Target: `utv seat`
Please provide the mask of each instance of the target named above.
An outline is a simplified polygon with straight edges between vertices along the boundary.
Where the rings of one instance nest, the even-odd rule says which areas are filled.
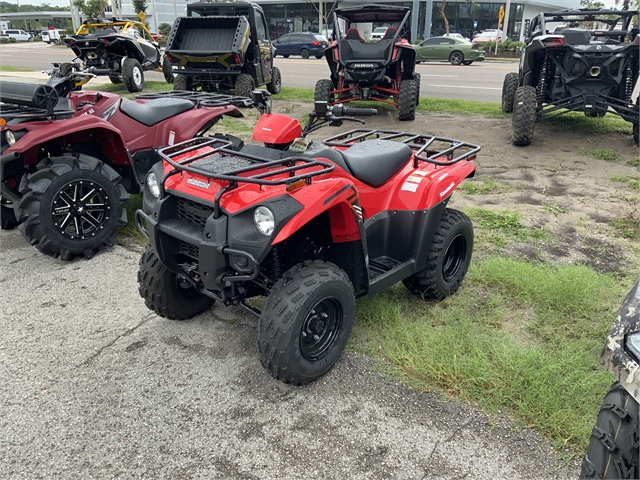
[[[121,111],[131,118],[149,127],[150,127],[166,119],[194,108],[194,104],[191,100],[174,98],[157,98],[141,104],[125,98],[122,98],[120,107]]]
[[[386,32],[382,39],[383,40],[390,40],[394,38],[396,36],[397,32],[397,28],[393,27],[389,27]]]
[[[564,35],[565,42],[570,45],[588,45],[590,40],[591,34],[590,32],[585,30],[572,28],[567,28],[562,30],[561,34]]]
[[[346,40],[354,40],[359,41],[362,43],[366,43],[364,39],[360,36],[360,34],[358,30],[354,28],[350,28],[347,32],[344,38]]]

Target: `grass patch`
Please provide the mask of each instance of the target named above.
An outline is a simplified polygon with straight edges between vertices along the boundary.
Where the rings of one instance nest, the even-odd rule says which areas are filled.
[[[108,92],[117,94],[124,97],[131,98],[135,98],[135,95],[153,92],[168,91],[173,89],[173,85],[160,81],[145,81],[144,89],[142,92],[134,93],[130,93],[123,84],[113,84],[107,83],[94,86],[88,85],[88,89]]]
[[[637,191],[640,191],[640,176],[625,176],[615,175],[611,177],[611,181],[625,183],[631,188]]]
[[[570,131],[575,130],[587,135],[601,135],[613,133],[622,133],[632,135],[632,124],[615,115],[607,115],[601,118],[596,118],[586,117],[583,113],[575,112],[570,112],[559,116],[548,119],[542,124],[551,131]]]
[[[498,179],[490,177],[475,177],[477,178],[468,179],[457,189],[468,194],[478,195],[487,194],[495,194],[502,193],[513,190],[514,188],[499,181]]]
[[[627,161],[626,164],[628,166],[633,166],[640,167],[640,156],[637,156],[632,159]]]
[[[33,70],[31,69],[18,67],[8,66],[4,65],[6,66],[0,66],[0,72],[33,72]]]
[[[612,150],[604,149],[600,149],[598,150],[585,152],[586,155],[599,160],[608,161],[615,161],[619,159],[620,155]]]
[[[360,352],[384,358],[414,386],[477,404],[491,412],[508,411],[528,427],[534,428],[556,443],[557,448],[570,448],[576,453],[585,450],[599,404],[612,381],[611,377],[599,364],[598,359],[612,320],[626,289],[611,276],[599,274],[586,266],[569,266],[557,267],[498,257],[492,257],[473,265],[459,292],[441,303],[426,303],[399,286],[373,297],[358,299],[357,320],[349,347]]]
[[[563,214],[567,212],[566,208],[561,207],[555,204],[549,203],[543,203],[542,206],[542,210],[547,213],[553,214],[554,216],[558,216],[559,214]]]
[[[499,247],[505,247],[511,238],[520,241],[532,240],[547,241],[551,240],[549,234],[546,230],[527,228],[521,221],[521,216],[519,212],[509,210],[495,211],[479,207],[465,209],[465,213],[478,225],[488,232],[487,236],[489,241]]]

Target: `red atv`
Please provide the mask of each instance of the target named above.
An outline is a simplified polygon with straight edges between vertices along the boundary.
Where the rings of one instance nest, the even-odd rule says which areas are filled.
[[[327,123],[337,125],[352,118],[343,115],[366,114],[371,111],[318,102],[304,131],[295,119],[269,112],[268,103],[255,128],[253,138],[266,146],[246,145],[234,138],[197,138],[158,151],[164,161],[153,166],[146,177],[143,195],[145,208],[136,212],[137,225],[150,243],[140,261],[139,291],[147,306],[161,316],[178,320],[190,318],[208,309],[217,300],[226,305],[240,305],[258,316],[258,347],[262,364],[274,377],[287,383],[306,384],[326,373],[338,359],[348,339],[354,321],[356,296],[373,295],[401,281],[414,294],[439,301],[456,291],[467,271],[473,250],[473,227],[465,213],[445,208],[453,192],[463,180],[474,175],[477,146],[434,136],[363,128],[336,135],[320,143],[304,139],[306,134]],[[247,298],[267,296],[261,312],[245,303]]]
[[[317,82],[315,88],[315,101],[326,101],[332,104],[349,102],[355,100],[373,100],[393,104],[399,109],[399,121],[414,120],[416,107],[419,101],[420,75],[415,72],[415,51],[411,44],[411,8],[383,5],[363,5],[337,9],[334,13],[333,23],[335,27],[332,44],[324,53],[331,72],[331,79],[322,79]],[[384,23],[394,25],[386,29],[385,35],[376,43],[367,43],[361,36],[356,26],[363,23],[378,24]],[[340,29],[340,25],[346,25],[344,32]]]
[[[112,94],[93,91],[76,91],[84,74],[73,72],[62,78],[53,77],[49,84],[40,85],[0,82],[0,169],[3,229],[18,227],[23,236],[42,253],[67,260],[81,254],[90,259],[102,245],[113,245],[117,226],[127,224],[126,211],[123,207],[131,193],[139,193],[138,179],[142,180],[150,166],[160,160],[153,146],[170,145],[200,135],[216,123],[223,115],[242,116],[241,112],[230,103],[233,97],[209,94],[182,98],[164,98],[133,101]],[[245,98],[235,97],[239,101],[250,101]]]

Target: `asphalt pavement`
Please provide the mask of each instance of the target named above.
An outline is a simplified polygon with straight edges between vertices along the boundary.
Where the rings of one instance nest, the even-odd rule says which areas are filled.
[[[346,352],[328,375],[307,387],[288,386],[271,378],[259,363],[255,345],[255,319],[242,310],[217,306],[191,320],[179,322],[162,319],[148,310],[138,294],[136,275],[141,248],[121,243],[89,260],[64,262],[41,255],[14,230],[0,232],[1,341],[0,346],[0,478],[323,478],[375,479],[386,478],[490,479],[577,478],[575,465],[567,466],[558,461],[548,444],[532,431],[517,430],[502,417],[491,419],[472,406],[453,401],[440,401],[387,378],[371,359]]]

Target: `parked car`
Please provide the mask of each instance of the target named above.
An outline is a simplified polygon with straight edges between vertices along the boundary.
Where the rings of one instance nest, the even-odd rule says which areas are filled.
[[[469,65],[475,61],[484,61],[484,50],[480,47],[468,41],[449,36],[449,37],[441,36],[443,37],[432,37],[415,46],[416,56],[416,63],[427,61],[448,61],[454,65]]]
[[[384,36],[386,33],[388,29],[388,27],[377,27],[379,28],[375,28],[369,38],[369,40],[381,40]]]
[[[13,38],[17,41],[33,41],[33,36],[29,33],[23,30],[12,29],[8,29],[2,32],[4,37]]]
[[[471,41],[469,38],[459,33],[454,32],[450,32],[447,36],[447,34],[442,35],[446,37],[451,37],[467,41]]]
[[[310,56],[314,56],[319,59],[323,57],[325,48],[329,45],[326,38],[316,33],[308,32],[297,32],[283,35],[272,43],[276,48],[275,55],[280,55],[287,59],[291,55],[299,55],[305,59]]]
[[[496,37],[498,41],[502,41],[503,37],[503,30],[490,29],[484,31],[478,35],[473,38],[473,43],[486,43],[492,41],[496,42]]]

